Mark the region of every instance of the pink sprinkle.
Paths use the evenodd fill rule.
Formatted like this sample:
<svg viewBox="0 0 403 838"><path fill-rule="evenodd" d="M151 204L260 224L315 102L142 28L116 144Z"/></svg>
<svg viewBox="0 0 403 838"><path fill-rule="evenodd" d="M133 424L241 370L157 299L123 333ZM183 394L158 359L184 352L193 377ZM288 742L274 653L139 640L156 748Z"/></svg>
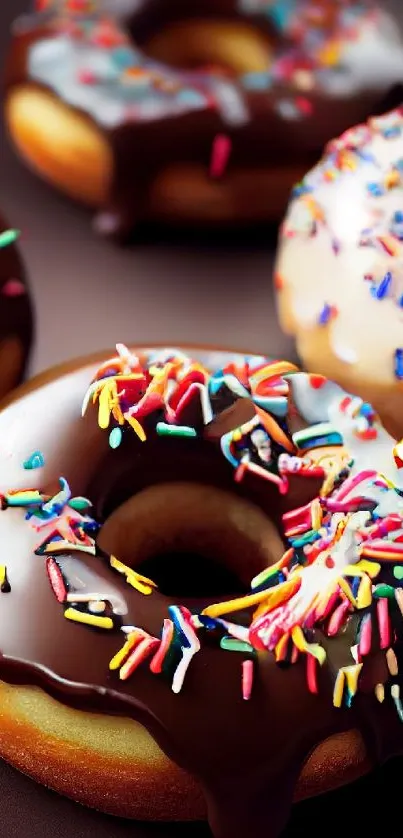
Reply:
<svg viewBox="0 0 403 838"><path fill-rule="evenodd" d="M91 85L96 83L97 79L96 75L89 69L84 69L79 71L78 75L78 79L79 83L84 84Z"/></svg>
<svg viewBox="0 0 403 838"><path fill-rule="evenodd" d="M251 696L253 683L254 667L252 660L248 659L248 660L243 661L242 668L242 694L244 700L249 700Z"/></svg>
<svg viewBox="0 0 403 838"><path fill-rule="evenodd" d="M295 103L300 112L307 116L311 115L313 111L313 105L309 100L304 97L298 97L295 99Z"/></svg>
<svg viewBox="0 0 403 838"><path fill-rule="evenodd" d="M232 143L229 137L222 134L217 134L213 142L210 164L210 177L215 178L219 178L223 176L227 167L230 154L231 153Z"/></svg>
<svg viewBox="0 0 403 838"><path fill-rule="evenodd" d="M17 297L25 295L26 291L24 284L18 279L10 278L4 284L1 289L1 295L8 297Z"/></svg>

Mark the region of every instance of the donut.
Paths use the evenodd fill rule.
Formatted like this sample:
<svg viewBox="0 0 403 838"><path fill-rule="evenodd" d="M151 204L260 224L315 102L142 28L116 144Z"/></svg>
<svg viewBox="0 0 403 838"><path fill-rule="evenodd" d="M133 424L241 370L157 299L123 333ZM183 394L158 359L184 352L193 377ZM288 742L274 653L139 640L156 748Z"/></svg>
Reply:
<svg viewBox="0 0 403 838"><path fill-rule="evenodd" d="M17 230L10 228L4 217L0 214L0 399L4 398L9 392L21 382L25 374L33 337L33 316L30 299L27 289L25 271L23 264L16 245L19 234Z"/></svg>
<svg viewBox="0 0 403 838"><path fill-rule="evenodd" d="M323 376L304 373L288 362L221 351L126 347L118 343L116 355L68 364L22 386L0 413L0 540L5 547L0 572L0 756L39 782L79 802L117 816L149 820L187 820L208 817L214 838L279 837L294 800L319 794L354 779L403 749L403 710L399 664L402 649L403 575L403 478L399 447L367 404L355 397L355 410L346 409L351 396Z"/></svg>
<svg viewBox="0 0 403 838"><path fill-rule="evenodd" d="M374 405L391 433L400 437L403 433L402 407L403 403L403 338L402 327L403 275L403 215L401 208L403 189L403 109L399 108L351 129L328 145L321 161L303 180L293 193L281 231L275 277L280 321L284 331L295 336L298 352L306 368L329 376Z"/></svg>
<svg viewBox="0 0 403 838"><path fill-rule="evenodd" d="M265 0L197 0L190 5L182 0L39 0L37 12L16 22L6 77L6 118L15 146L31 168L75 200L95 208L95 230L105 235L126 239L140 222L151 219L178 224L251 224L281 219L290 189L317 159L325 142L358 121L386 108L381 104L403 79L403 49L395 19L373 2Z"/></svg>

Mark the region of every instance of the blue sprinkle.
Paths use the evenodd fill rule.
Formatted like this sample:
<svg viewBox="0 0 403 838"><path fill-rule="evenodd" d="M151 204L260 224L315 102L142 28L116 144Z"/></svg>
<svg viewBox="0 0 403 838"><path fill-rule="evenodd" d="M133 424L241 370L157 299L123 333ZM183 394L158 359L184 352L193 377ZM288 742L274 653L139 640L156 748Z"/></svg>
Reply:
<svg viewBox="0 0 403 838"><path fill-rule="evenodd" d="M374 410L371 404L364 402L361 406L360 411L361 415L366 416L364 417L369 417L374 415Z"/></svg>
<svg viewBox="0 0 403 838"><path fill-rule="evenodd" d="M254 90L258 91L265 90L269 89L272 85L272 77L266 72L250 72L243 75L241 80L244 87L249 90Z"/></svg>
<svg viewBox="0 0 403 838"><path fill-rule="evenodd" d="M123 434L122 435L122 431L120 427L115 427L111 432L109 436L109 444L112 449L117 449L121 443Z"/></svg>
<svg viewBox="0 0 403 838"><path fill-rule="evenodd" d="M395 377L401 381L403 378L403 348L396 348L394 355L394 367Z"/></svg>
<svg viewBox="0 0 403 838"><path fill-rule="evenodd" d="M196 107L203 107L207 105L207 100L205 96L197 91L190 88L186 88L177 92L176 101L188 105Z"/></svg>
<svg viewBox="0 0 403 838"><path fill-rule="evenodd" d="M392 276L391 272L387 272L384 277L378 285L373 285L371 288L371 293L373 297L379 299L383 299L387 296L392 280Z"/></svg>
<svg viewBox="0 0 403 838"><path fill-rule="evenodd" d="M45 465L45 461L44 456L41 451L35 451L23 462L23 468L26 470L32 470L40 468Z"/></svg>
<svg viewBox="0 0 403 838"><path fill-rule="evenodd" d="M403 212L402 210L398 210L394 213L393 220L397 223L402 223L403 221Z"/></svg>
<svg viewBox="0 0 403 838"><path fill-rule="evenodd" d="M112 50L111 56L112 60L115 65L119 70L123 71L137 65L140 65L141 63L140 55L131 48L123 47L118 47Z"/></svg>
<svg viewBox="0 0 403 838"><path fill-rule="evenodd" d="M320 314L318 318L318 321L319 325L326 325L329 321L332 315L332 307L326 303L325 303L321 313Z"/></svg>
<svg viewBox="0 0 403 838"><path fill-rule="evenodd" d="M291 198L296 198L308 194L312 193L313 188L309 186L303 181L296 184L293 188Z"/></svg>
<svg viewBox="0 0 403 838"><path fill-rule="evenodd" d="M382 188L380 184L374 182L368 184L367 187L368 190L372 196L379 197L383 196L385 194L385 190Z"/></svg>
<svg viewBox="0 0 403 838"><path fill-rule="evenodd" d="M403 295L399 298L398 303L398 305L401 307L403 307Z"/></svg>
<svg viewBox="0 0 403 838"><path fill-rule="evenodd" d="M383 131L383 136L387 139L396 138L394 137L399 137L401 133L401 128L398 126L392 126L389 128L385 128Z"/></svg>

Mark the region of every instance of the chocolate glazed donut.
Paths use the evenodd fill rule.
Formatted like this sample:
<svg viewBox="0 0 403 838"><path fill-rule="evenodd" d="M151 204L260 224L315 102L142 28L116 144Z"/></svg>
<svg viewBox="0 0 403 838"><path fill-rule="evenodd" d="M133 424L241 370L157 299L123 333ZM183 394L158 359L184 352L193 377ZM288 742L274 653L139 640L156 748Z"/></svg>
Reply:
<svg viewBox="0 0 403 838"><path fill-rule="evenodd" d="M22 381L25 373L33 336L33 318L31 305L27 290L25 270L15 242L18 237L18 232L10 228L4 218L0 214L0 400Z"/></svg>
<svg viewBox="0 0 403 838"><path fill-rule="evenodd" d="M403 593L391 571L403 561L400 541L402 480L393 457L393 443L369 407L321 377L300 373L289 363L197 350L195 363L178 351L140 350L138 357L119 344L117 356L98 365L84 362L30 382L0 415L2 511L0 515L0 541L7 546L7 566L1 565L0 658L2 709L0 754L38 780L85 803L125 816L169 819L200 816L203 811L198 790L202 789L214 838L243 838L247 835L280 836L294 798L322 792L362 774L371 764L403 750L398 671ZM171 762L155 775L108 753L119 738L116 716L123 716L127 740L134 736L131 719L144 726ZM196 553L215 559L215 567L201 575ZM48 727L68 713L67 734ZM68 741L68 725L80 729L81 744ZM79 419L78 400L92 378L84 404L84 419ZM102 756L95 762L94 743L100 736ZM283 555L283 528L293 547ZM21 720L19 704L21 694L29 709ZM154 568L159 588L145 574ZM179 554L186 556L175 576ZM251 624L246 612L257 608ZM181 606L175 603L180 582Z"/></svg>
<svg viewBox="0 0 403 838"><path fill-rule="evenodd" d="M253 222L280 218L291 187L315 161L325 142L380 109L385 96L403 80L403 51L397 28L390 17L371 2L302 2L298 5L260 0L196 0L190 5L184 0L103 0L43 2L38 13L17 22L7 70L7 121L17 147L33 168L72 197L99 208L95 227L104 234L125 237L139 221L150 218L191 224Z"/></svg>

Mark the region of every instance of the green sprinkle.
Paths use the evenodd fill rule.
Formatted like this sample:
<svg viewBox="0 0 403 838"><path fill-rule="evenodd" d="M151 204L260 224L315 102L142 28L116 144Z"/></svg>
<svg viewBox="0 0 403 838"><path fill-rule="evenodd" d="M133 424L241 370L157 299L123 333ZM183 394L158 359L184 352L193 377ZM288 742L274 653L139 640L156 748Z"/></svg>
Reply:
<svg viewBox="0 0 403 838"><path fill-rule="evenodd" d="M109 444L112 449L116 449L120 446L122 439L122 435L123 437L122 431L120 427L116 427L110 432L109 439Z"/></svg>
<svg viewBox="0 0 403 838"><path fill-rule="evenodd" d="M185 437L189 438L193 438L197 437L197 433L195 429L187 426L179 426L167 424L163 422L158 422L156 428L158 434L162 436Z"/></svg>
<svg viewBox="0 0 403 838"><path fill-rule="evenodd" d="M403 579L403 566L396 566L393 571L394 575L395 578L399 580Z"/></svg>
<svg viewBox="0 0 403 838"><path fill-rule="evenodd" d="M269 567L260 572L252 581L251 586L252 590L254 590L261 585L262 585L272 577L278 573L278 569L276 568Z"/></svg>
<svg viewBox="0 0 403 838"><path fill-rule="evenodd" d="M374 593L374 598L382 598L395 599L395 587L385 584L380 584L375 587Z"/></svg>
<svg viewBox="0 0 403 838"><path fill-rule="evenodd" d="M20 234L19 230L10 229L0 234L0 249L8 246L16 241Z"/></svg>
<svg viewBox="0 0 403 838"><path fill-rule="evenodd" d="M39 451L35 451L23 462L23 468L26 470L32 470L43 467L45 463L44 455Z"/></svg>
<svg viewBox="0 0 403 838"><path fill-rule="evenodd" d="M255 651L253 647L248 643L229 636L224 636L220 641L220 647L225 650L251 654L255 655Z"/></svg>
<svg viewBox="0 0 403 838"><path fill-rule="evenodd" d="M73 498L68 502L68 506L76 511L80 512L88 509L92 507L91 501L84 497L80 496Z"/></svg>

